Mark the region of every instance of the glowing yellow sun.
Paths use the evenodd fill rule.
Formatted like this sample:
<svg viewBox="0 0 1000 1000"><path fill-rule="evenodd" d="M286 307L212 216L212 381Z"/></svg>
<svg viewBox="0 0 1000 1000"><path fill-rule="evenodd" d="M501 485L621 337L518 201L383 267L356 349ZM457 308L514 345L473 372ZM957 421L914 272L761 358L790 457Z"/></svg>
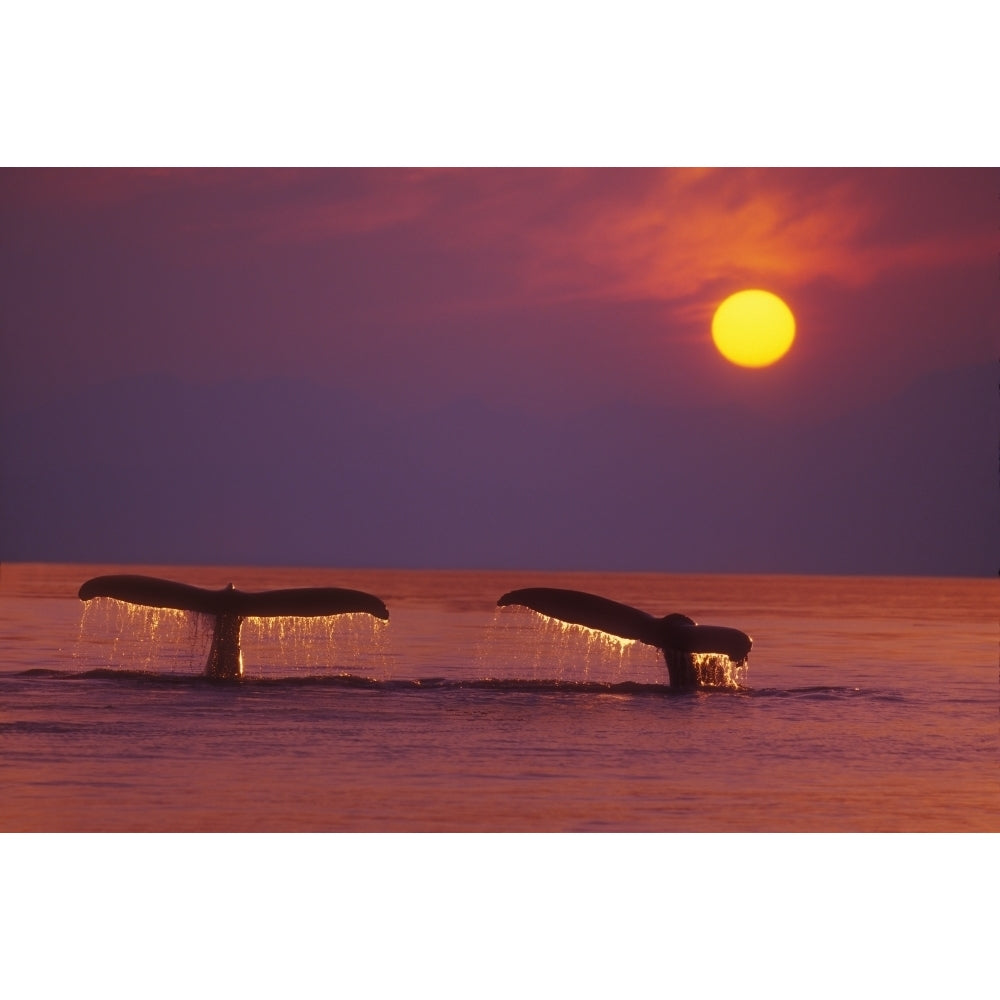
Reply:
<svg viewBox="0 0 1000 1000"><path fill-rule="evenodd" d="M764 290L752 289L738 292L725 299L716 310L712 323L712 338L720 353L729 361L745 367L758 368L772 364L785 355L790 348L795 336L795 319L789 307L777 296Z"/></svg>

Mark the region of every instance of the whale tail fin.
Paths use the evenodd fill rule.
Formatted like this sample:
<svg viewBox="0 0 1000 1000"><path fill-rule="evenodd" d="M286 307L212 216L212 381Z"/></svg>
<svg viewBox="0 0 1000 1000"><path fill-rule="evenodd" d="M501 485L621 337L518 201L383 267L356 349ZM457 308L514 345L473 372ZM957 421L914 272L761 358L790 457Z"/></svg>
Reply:
<svg viewBox="0 0 1000 1000"><path fill-rule="evenodd" d="M636 608L595 595L579 591L555 588L536 587L509 591L497 601L498 606L521 605L547 617L656 646L659 624L656 618Z"/></svg>
<svg viewBox="0 0 1000 1000"><path fill-rule="evenodd" d="M127 574L97 576L85 582L79 589L78 596L84 602L101 597L106 597L137 605L210 614L215 614L218 594L201 588L153 577Z"/></svg>
<svg viewBox="0 0 1000 1000"><path fill-rule="evenodd" d="M672 687L683 688L698 687L700 682L695 658L709 654L724 655L736 664L746 662L752 644L748 635L736 629L719 626L699 625L685 615L675 613L658 618L633 607L585 592L555 588L526 588L505 593L498 601L498 606L523 606L543 615L656 647L663 651Z"/></svg>
<svg viewBox="0 0 1000 1000"><path fill-rule="evenodd" d="M681 652L699 654L723 654L736 664L744 663L748 658L752 645L752 639L746 633L731 627L697 624L685 616L668 615L660 619L660 647L664 649L670 648Z"/></svg>
<svg viewBox="0 0 1000 1000"><path fill-rule="evenodd" d="M295 617L316 617L363 613L388 621L388 610L380 599L366 592L341 588L295 588L252 593L238 590L231 584L220 590L209 590L163 579L139 575L122 574L94 577L80 587L79 596L82 601L105 597L148 607L166 608L215 616L215 627L206 672L208 676L219 679L233 679L243 676L243 663L240 642L240 632L244 618Z"/></svg>
<svg viewBox="0 0 1000 1000"><path fill-rule="evenodd" d="M78 597L85 602L97 597L108 597L134 604L214 615L236 615L240 617L274 617L283 616L306 617L327 616L351 613L366 613L387 621L389 616L386 606L379 598L362 591L340 588L298 588L256 592L242 592L231 585L220 590L210 590L149 576L123 574L94 577L81 586Z"/></svg>

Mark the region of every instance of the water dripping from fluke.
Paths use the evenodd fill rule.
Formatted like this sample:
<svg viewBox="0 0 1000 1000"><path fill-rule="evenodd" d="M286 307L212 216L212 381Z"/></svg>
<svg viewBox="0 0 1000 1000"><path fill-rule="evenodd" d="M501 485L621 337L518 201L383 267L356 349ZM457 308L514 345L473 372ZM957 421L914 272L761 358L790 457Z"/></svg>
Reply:
<svg viewBox="0 0 1000 1000"><path fill-rule="evenodd" d="M221 590L211 590L148 576L121 574L95 577L84 583L79 590L79 598L84 602L103 597L145 607L207 615L213 622L213 636L204 675L214 680L232 681L241 679L245 672L240 638L245 619L301 618L324 617L363 613L385 621L389 618L388 609L379 598L361 591L339 588L298 588L256 592L242 592L231 583Z"/></svg>
<svg viewBox="0 0 1000 1000"><path fill-rule="evenodd" d="M574 590L538 587L509 591L497 601L498 607L517 606L524 607L548 618L656 647L662 651L673 690L694 690L702 688L738 688L745 673L752 641L749 636L735 628L699 624L685 615L674 613L659 618L633 607L596 595Z"/></svg>

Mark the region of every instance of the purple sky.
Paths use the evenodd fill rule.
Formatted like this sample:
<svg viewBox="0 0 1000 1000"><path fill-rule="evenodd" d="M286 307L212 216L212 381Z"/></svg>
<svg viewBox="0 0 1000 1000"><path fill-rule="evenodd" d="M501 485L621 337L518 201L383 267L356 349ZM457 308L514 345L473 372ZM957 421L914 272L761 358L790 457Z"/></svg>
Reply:
<svg viewBox="0 0 1000 1000"><path fill-rule="evenodd" d="M438 170L383 169L3 170L0 174L0 519L0 559L23 560L695 571L994 575L997 571L997 211L1000 171L986 169ZM723 297L746 286L770 289L789 302L799 332L790 354L769 369L740 369L723 360L710 341L711 315Z"/></svg>

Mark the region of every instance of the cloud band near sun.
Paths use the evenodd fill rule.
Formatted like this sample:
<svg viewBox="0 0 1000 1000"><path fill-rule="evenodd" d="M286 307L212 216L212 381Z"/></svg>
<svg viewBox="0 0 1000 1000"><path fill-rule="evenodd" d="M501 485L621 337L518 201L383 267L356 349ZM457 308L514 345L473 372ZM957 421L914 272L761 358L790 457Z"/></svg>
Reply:
<svg viewBox="0 0 1000 1000"><path fill-rule="evenodd" d="M396 243L400 255L439 255L441 268L457 253L471 278L467 291L451 288L448 303L427 308L455 310L566 301L660 301L679 319L706 319L722 295L738 287L776 286L787 292L823 280L859 289L891 273L919 272L993 257L996 235L987 223L977 229L934 207L940 199L934 171L770 169L454 169L165 171L8 171L5 182L34 204L48 200L55 211L119 212L142 220L145 199L169 197L170 188L205 191L201 211L192 211L190 199L172 222L178 252L216 258L222 246L248 256L283 245L319 247L366 239ZM170 242L161 236L156 252L171 253Z"/></svg>

